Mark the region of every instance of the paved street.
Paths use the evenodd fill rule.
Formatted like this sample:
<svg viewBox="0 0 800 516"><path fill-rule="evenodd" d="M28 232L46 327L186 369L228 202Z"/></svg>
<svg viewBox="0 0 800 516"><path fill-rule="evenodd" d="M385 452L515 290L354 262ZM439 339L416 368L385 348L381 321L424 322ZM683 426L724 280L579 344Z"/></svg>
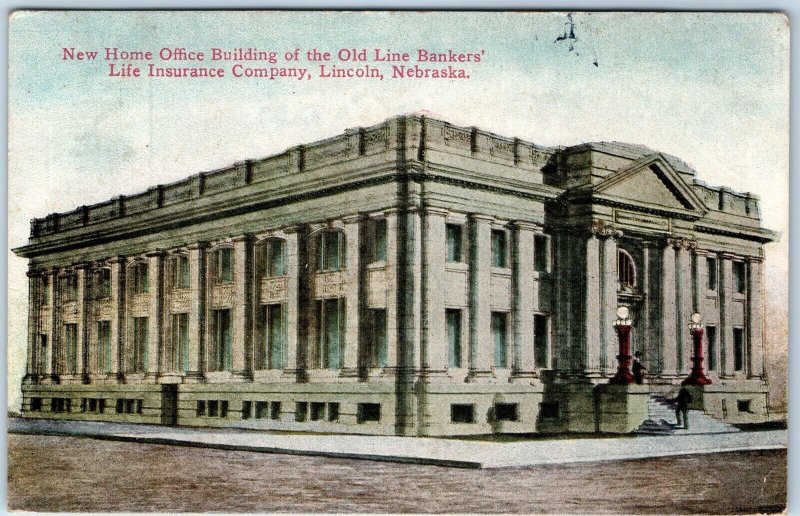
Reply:
<svg viewBox="0 0 800 516"><path fill-rule="evenodd" d="M8 500L10 509L33 511L133 511L312 512L401 512L613 513L742 513L779 512L784 508L786 493L786 450L736 452L595 463L476 470L358 460L285 455L110 441L71 437L10 434L9 439L9 469Z"/></svg>

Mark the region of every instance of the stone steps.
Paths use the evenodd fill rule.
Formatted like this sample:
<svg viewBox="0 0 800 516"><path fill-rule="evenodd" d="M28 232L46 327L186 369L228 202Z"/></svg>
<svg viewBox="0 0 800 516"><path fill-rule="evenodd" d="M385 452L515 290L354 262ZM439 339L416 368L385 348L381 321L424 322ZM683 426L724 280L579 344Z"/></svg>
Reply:
<svg viewBox="0 0 800 516"><path fill-rule="evenodd" d="M673 400L660 394L651 394L648 403L649 418L633 433L637 435L691 435L700 434L733 433L741 431L736 427L711 417L700 410L688 410L689 428L679 427L676 423L675 404Z"/></svg>

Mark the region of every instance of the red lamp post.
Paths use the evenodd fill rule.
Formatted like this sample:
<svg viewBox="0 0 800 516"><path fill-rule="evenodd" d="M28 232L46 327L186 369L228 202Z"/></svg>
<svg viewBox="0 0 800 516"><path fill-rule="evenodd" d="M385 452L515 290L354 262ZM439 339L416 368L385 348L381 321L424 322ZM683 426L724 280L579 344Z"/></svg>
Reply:
<svg viewBox="0 0 800 516"><path fill-rule="evenodd" d="M613 325L617 333L619 341L619 353L617 357L619 364L617 372L610 380L609 384L622 385L626 385L634 383L634 378L630 368L632 357L630 351L630 335L632 327L632 321L629 317L629 311L627 307L619 307L617 311L618 318L614 321Z"/></svg>
<svg viewBox="0 0 800 516"><path fill-rule="evenodd" d="M692 336L693 344L693 356L692 358L693 366L689 376L682 382L682 385L707 385L713 383L705 374L703 366L704 356L703 358L702 339L704 332L701 322L701 314L694 312L691 317L691 323L688 325Z"/></svg>

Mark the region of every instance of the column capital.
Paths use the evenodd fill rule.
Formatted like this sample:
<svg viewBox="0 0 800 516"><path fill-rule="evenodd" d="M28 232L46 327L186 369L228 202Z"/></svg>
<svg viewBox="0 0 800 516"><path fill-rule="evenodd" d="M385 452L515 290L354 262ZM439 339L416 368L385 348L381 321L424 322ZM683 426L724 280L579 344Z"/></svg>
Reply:
<svg viewBox="0 0 800 516"><path fill-rule="evenodd" d="M113 264L124 264L126 261L126 256L117 255L113 257L112 257L107 260L108 263Z"/></svg>
<svg viewBox="0 0 800 516"><path fill-rule="evenodd" d="M249 234L244 234L242 235L236 236L231 239L233 243L242 242L252 242L254 239L253 235Z"/></svg>
<svg viewBox="0 0 800 516"><path fill-rule="evenodd" d="M695 255L700 256L708 256L711 254L708 250L699 248L695 246L692 250Z"/></svg>
<svg viewBox="0 0 800 516"><path fill-rule="evenodd" d="M665 244L671 246L677 250L682 248L689 250L694 250L697 246L697 242L691 239L680 237L668 237Z"/></svg>
<svg viewBox="0 0 800 516"><path fill-rule="evenodd" d="M291 234L298 233L301 231L302 227L301 225L289 225L291 226L286 226L280 229L286 234Z"/></svg>
<svg viewBox="0 0 800 516"><path fill-rule="evenodd" d="M32 278L36 278L42 276L47 275L50 273L47 271L41 271L33 269L29 269L26 273L27 277Z"/></svg>
<svg viewBox="0 0 800 516"><path fill-rule="evenodd" d="M354 215L350 215L342 217L341 216L341 221L345 224L351 224L360 222L364 217L362 214L352 214Z"/></svg>
<svg viewBox="0 0 800 516"><path fill-rule="evenodd" d="M159 249L155 249L144 253L146 257L150 258L151 257L160 257L164 256L165 252L163 250Z"/></svg>
<svg viewBox="0 0 800 516"><path fill-rule="evenodd" d="M510 223L512 228L519 230L523 230L532 231L536 233L543 233L543 226L535 222L520 220L515 220Z"/></svg>
<svg viewBox="0 0 800 516"><path fill-rule="evenodd" d="M588 230L591 236L595 236L599 238L607 238L618 239L623 236L623 232L615 227L614 225L601 220L593 220Z"/></svg>
<svg viewBox="0 0 800 516"><path fill-rule="evenodd" d="M762 257L749 256L744 259L749 263L763 263L764 261L763 257Z"/></svg>
<svg viewBox="0 0 800 516"><path fill-rule="evenodd" d="M743 259L741 256L726 252L719 252L718 255L720 259L735 261L739 261Z"/></svg>
<svg viewBox="0 0 800 516"><path fill-rule="evenodd" d="M208 242L204 241L200 241L193 243L189 244L186 246L188 250L202 250L208 247Z"/></svg>
<svg viewBox="0 0 800 516"><path fill-rule="evenodd" d="M72 266L75 270L83 271L91 269L92 265L90 263L86 262L80 262L82 263L77 263Z"/></svg>
<svg viewBox="0 0 800 516"><path fill-rule="evenodd" d="M42 271L43 276L44 275L51 276L55 277L59 275L60 269L59 267L55 267Z"/></svg>
<svg viewBox="0 0 800 516"><path fill-rule="evenodd" d="M494 222L495 218L491 216L482 214L474 213L472 213L468 215L469 220L472 221L481 222L485 222L489 223Z"/></svg>
<svg viewBox="0 0 800 516"><path fill-rule="evenodd" d="M430 215L446 217L449 213L449 210L442 208L438 207L426 206L424 210L425 215Z"/></svg>

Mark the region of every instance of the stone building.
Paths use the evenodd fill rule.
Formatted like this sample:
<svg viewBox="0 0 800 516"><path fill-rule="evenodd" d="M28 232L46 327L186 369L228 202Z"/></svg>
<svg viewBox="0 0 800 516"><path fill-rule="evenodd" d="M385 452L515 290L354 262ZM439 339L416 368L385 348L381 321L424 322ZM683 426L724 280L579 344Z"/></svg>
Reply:
<svg viewBox="0 0 800 516"><path fill-rule="evenodd" d="M400 435L454 435L498 432L631 431L646 418L647 393L673 391L691 369L690 313L700 312L705 328L706 367L713 382L695 399L709 413L734 423L767 419L762 328L762 246L776 236L760 226L758 198L700 182L694 170L678 158L637 145L601 142L567 147L546 147L421 116L401 116L260 160L249 160L129 196L32 221L29 243L14 252L29 259L29 332L23 411L33 417ZM633 348L642 352L649 375L646 386L608 386L617 366L616 307L631 308Z"/></svg>

